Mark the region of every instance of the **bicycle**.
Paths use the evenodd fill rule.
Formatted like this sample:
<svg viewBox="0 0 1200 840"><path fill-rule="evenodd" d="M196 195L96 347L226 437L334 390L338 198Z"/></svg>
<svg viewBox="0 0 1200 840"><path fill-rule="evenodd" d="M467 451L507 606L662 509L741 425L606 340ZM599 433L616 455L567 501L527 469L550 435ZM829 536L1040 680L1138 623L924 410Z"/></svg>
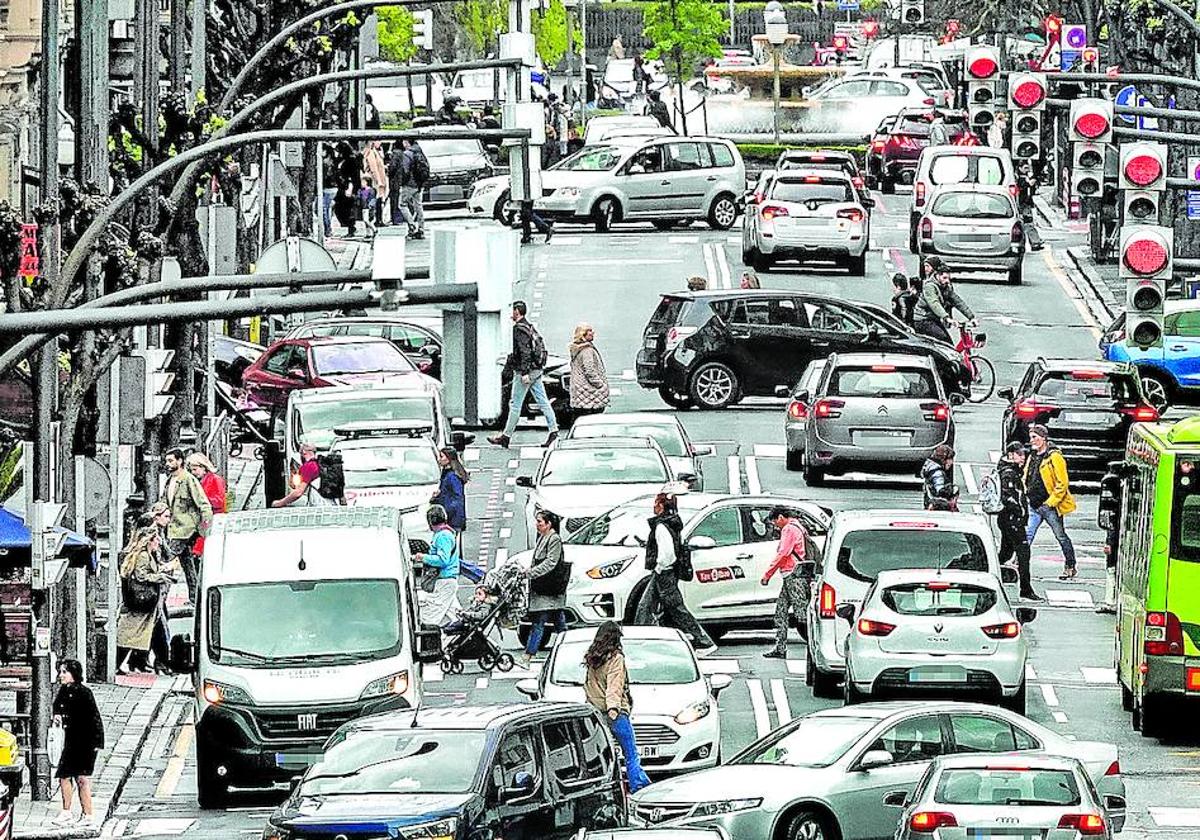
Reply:
<svg viewBox="0 0 1200 840"><path fill-rule="evenodd" d="M994 366L988 359L974 352L986 345L986 333L973 331L967 322L958 323L960 331L960 338L955 348L961 355L970 376L970 393L967 397L968 402L982 403L992 395L995 389L996 378Z"/></svg>

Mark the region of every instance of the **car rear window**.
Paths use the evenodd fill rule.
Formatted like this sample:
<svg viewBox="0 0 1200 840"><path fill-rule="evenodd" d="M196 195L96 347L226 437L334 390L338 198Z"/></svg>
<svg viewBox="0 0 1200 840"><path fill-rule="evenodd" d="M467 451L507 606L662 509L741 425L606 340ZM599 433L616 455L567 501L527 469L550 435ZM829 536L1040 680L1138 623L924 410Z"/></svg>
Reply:
<svg viewBox="0 0 1200 840"><path fill-rule="evenodd" d="M881 596L882 603L898 614L916 616L979 616L993 608L997 601L997 593L993 589L972 585L935 580L925 583L902 584L885 589Z"/></svg>
<svg viewBox="0 0 1200 840"><path fill-rule="evenodd" d="M988 562L983 540L975 534L939 527L929 527L928 523L916 522L911 524L898 523L887 528L854 531L846 535L838 551L837 564L838 571L854 579L865 582L873 582L881 571L891 570L945 568L959 570L988 571Z"/></svg>
<svg viewBox="0 0 1200 840"><path fill-rule="evenodd" d="M1036 396L1059 405L1081 405L1104 406L1116 403L1122 405L1140 403L1137 380L1130 374L1108 374L1097 371L1080 370L1068 372L1049 372L1038 384L1035 389Z"/></svg>
<svg viewBox="0 0 1200 840"><path fill-rule="evenodd" d="M1004 170L1001 161L998 157L987 155L942 154L935 157L930 168L930 179L933 184L938 185L961 183L975 183L987 185L1001 185L1004 181Z"/></svg>
<svg viewBox="0 0 1200 840"><path fill-rule="evenodd" d="M892 133L924 137L930 134L931 120L923 116L904 116L898 122Z"/></svg>
<svg viewBox="0 0 1200 840"><path fill-rule="evenodd" d="M649 323L653 326L668 326L678 324L680 316L684 308L685 301L679 298L663 297L651 317Z"/></svg>
<svg viewBox="0 0 1200 840"><path fill-rule="evenodd" d="M982 219L1002 219L1014 216L1015 212L1011 202L1006 197L994 194L970 192L947 192L938 196L933 204L932 211L935 215L961 218Z"/></svg>
<svg viewBox="0 0 1200 840"><path fill-rule="evenodd" d="M919 369L898 369L890 365L867 366L839 368L831 375L828 396L870 397L877 398L928 398L937 396L936 386L930 371Z"/></svg>
<svg viewBox="0 0 1200 840"><path fill-rule="evenodd" d="M1080 793L1074 773L1068 770L1015 768L1011 769L951 768L945 770L938 781L934 797L937 803L960 805L1025 806L1072 806L1081 804Z"/></svg>
<svg viewBox="0 0 1200 840"><path fill-rule="evenodd" d="M735 160L733 155L728 146L721 143L715 143L710 145L710 150L713 160L713 165L719 168L735 166Z"/></svg>
<svg viewBox="0 0 1200 840"><path fill-rule="evenodd" d="M772 189L770 198L780 201L803 204L812 201L820 203L847 202L852 200L851 184L843 180L822 179L817 181L776 180Z"/></svg>

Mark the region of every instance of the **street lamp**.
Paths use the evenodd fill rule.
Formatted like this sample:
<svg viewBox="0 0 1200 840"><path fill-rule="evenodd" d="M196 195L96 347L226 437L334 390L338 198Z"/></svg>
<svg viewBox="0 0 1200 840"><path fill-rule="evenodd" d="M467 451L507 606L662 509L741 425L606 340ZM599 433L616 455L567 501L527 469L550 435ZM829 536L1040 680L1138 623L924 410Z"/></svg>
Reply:
<svg viewBox="0 0 1200 840"><path fill-rule="evenodd" d="M763 13L767 40L771 47L773 58L773 120L774 142L777 146L780 141L780 109L781 87L780 73L781 49L788 39L788 28L786 14L780 0L770 0L764 8Z"/></svg>

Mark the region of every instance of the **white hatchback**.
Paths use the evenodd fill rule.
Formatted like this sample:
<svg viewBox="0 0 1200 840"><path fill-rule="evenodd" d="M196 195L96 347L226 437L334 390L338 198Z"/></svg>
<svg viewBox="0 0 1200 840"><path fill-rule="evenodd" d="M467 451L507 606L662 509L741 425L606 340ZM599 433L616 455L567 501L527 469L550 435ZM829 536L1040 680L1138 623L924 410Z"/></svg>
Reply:
<svg viewBox="0 0 1200 840"><path fill-rule="evenodd" d="M1037 616L1031 607L1012 608L999 580L990 573L946 570L902 570L881 572L865 597L860 611L848 603L838 608L838 616L853 624L846 646L845 702L852 705L881 695L946 694L957 696L980 693L1019 713L1025 713L1027 642L1022 627Z"/></svg>
<svg viewBox="0 0 1200 840"><path fill-rule="evenodd" d="M631 718L642 765L648 773L670 773L715 766L719 763L721 727L717 696L732 680L727 674L703 675L691 645L678 630L653 626L631 626L623 629L622 646L628 670L633 707ZM584 702L584 656L595 635L595 628L569 630L556 642L539 676L517 682L517 690L535 700Z"/></svg>

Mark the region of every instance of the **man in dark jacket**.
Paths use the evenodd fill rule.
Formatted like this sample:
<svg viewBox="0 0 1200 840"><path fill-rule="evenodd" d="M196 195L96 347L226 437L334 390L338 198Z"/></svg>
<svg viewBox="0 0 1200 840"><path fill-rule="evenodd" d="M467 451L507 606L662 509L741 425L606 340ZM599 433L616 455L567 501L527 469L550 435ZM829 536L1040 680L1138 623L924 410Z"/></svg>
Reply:
<svg viewBox="0 0 1200 840"><path fill-rule="evenodd" d="M650 91L648 95L647 116L653 117L659 122L661 126L674 132L674 128L668 107L662 100L659 91Z"/></svg>
<svg viewBox="0 0 1200 840"><path fill-rule="evenodd" d="M913 311L913 327L917 333L952 344L948 328L953 322L952 316L955 309L959 310L969 322L975 323L975 316L972 310L953 288L950 272L939 256L932 255L925 257L926 279Z"/></svg>
<svg viewBox="0 0 1200 840"><path fill-rule="evenodd" d="M921 471L923 483L923 502L926 510L957 510L958 491L952 480L955 454L954 449L945 443L936 447L924 464Z"/></svg>
<svg viewBox="0 0 1200 840"><path fill-rule="evenodd" d="M542 379L546 360L545 345L539 333L526 318L527 306L525 301L513 301L511 316L513 323L513 348L506 362L506 372L511 374L512 380L510 405L505 429L501 434L489 437L487 441L507 449L520 417L527 394L531 394L547 422L548 434L544 446L549 446L558 438L558 428L555 412L546 393Z"/></svg>
<svg viewBox="0 0 1200 840"><path fill-rule="evenodd" d="M650 573L650 582L637 607L637 624L655 623L655 614L661 609L661 624L675 628L690 637L698 655L706 655L716 650L716 645L688 609L681 594L675 566L683 552L682 535L683 522L678 513L676 496L663 491L657 495L654 502L654 516L648 520L650 528L646 546L646 567Z"/></svg>
<svg viewBox="0 0 1200 840"><path fill-rule="evenodd" d="M1030 600L1044 600L1032 589L1030 569L1030 547L1026 537L1029 510L1024 481L1025 447L1021 442L1013 441L1007 445L1004 456L997 466L1000 486L1000 496L1003 507L996 520L1000 533L999 562L1003 564L1009 562L1015 554L1019 579L1020 597Z"/></svg>

